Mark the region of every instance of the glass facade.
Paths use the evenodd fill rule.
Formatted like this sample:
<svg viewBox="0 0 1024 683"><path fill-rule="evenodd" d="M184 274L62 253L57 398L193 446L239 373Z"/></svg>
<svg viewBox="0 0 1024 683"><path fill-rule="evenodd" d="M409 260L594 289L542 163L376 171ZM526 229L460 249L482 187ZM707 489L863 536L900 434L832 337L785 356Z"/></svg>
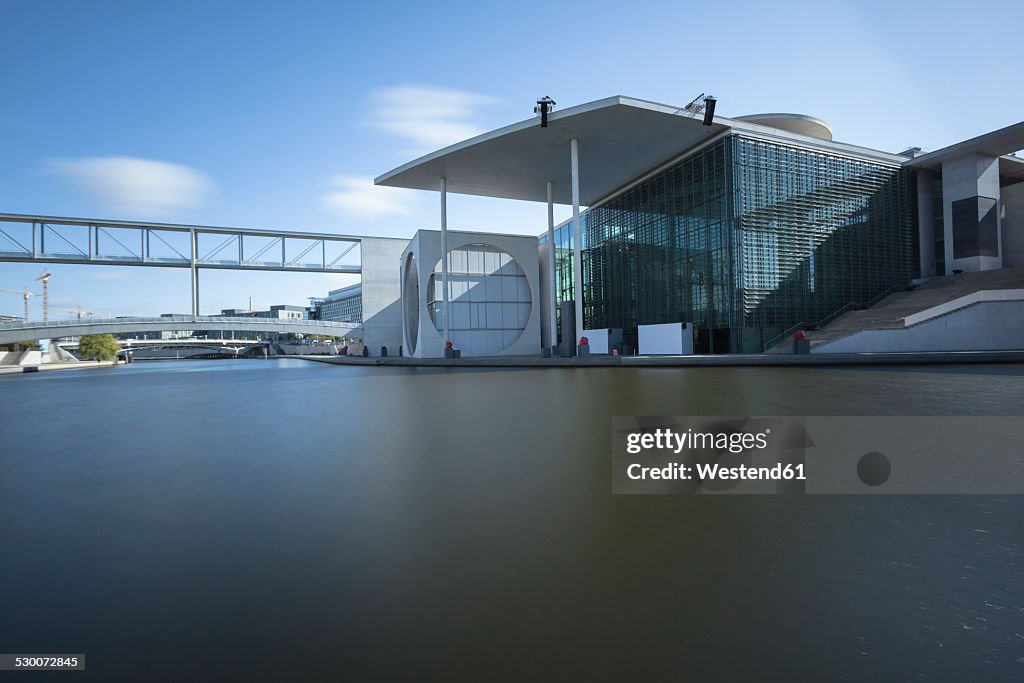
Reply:
<svg viewBox="0 0 1024 683"><path fill-rule="evenodd" d="M561 313L561 303L565 301L572 301L574 288L573 265L573 246L572 223L571 220L560 225L554 229L555 247L555 259L556 301L558 305L556 309L556 344L562 344L561 330L562 326ZM584 213L580 214L581 234L584 234L586 222ZM544 244L549 240L546 231L538 240L539 244Z"/></svg>
<svg viewBox="0 0 1024 683"><path fill-rule="evenodd" d="M474 355L490 355L508 348L521 336L529 322L532 305L531 291L525 274L517 262L506 252L494 246L482 244L473 244L448 251L449 312L451 318L449 328L451 340L456 347ZM443 332L443 303L442 262L438 261L429 279L426 303L431 320L438 332Z"/></svg>
<svg viewBox="0 0 1024 683"><path fill-rule="evenodd" d="M942 183L942 177L941 172L932 175L931 179L932 223L932 232L934 244L935 275L946 275L945 267L944 210Z"/></svg>
<svg viewBox="0 0 1024 683"><path fill-rule="evenodd" d="M866 304L908 283L917 273L916 186L910 173L896 165L732 134L717 141L587 211L583 237L584 327L623 328L626 342L635 346L637 325L676 322L695 322L697 352L756 352L796 325L812 327L844 308ZM557 236L559 300L572 297L571 253Z"/></svg>

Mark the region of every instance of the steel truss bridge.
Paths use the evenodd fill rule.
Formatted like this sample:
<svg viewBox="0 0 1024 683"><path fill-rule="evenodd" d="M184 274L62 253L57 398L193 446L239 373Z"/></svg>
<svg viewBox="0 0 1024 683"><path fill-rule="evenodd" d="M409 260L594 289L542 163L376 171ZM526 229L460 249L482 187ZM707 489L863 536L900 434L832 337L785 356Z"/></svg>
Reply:
<svg viewBox="0 0 1024 683"><path fill-rule="evenodd" d="M199 269L225 269L360 274L361 270L360 236L301 232L73 218L0 213L0 262L54 263L185 268L191 269L192 317L198 319Z"/></svg>
<svg viewBox="0 0 1024 683"><path fill-rule="evenodd" d="M343 338L362 338L361 324L355 323L309 320L295 320L253 317L187 316L166 316L157 318L125 317L106 319L68 320L44 322L27 322L21 321L0 323L0 344L67 337L78 337L91 334L135 334L151 332L208 330L222 332L251 332L255 331L267 333L316 335Z"/></svg>

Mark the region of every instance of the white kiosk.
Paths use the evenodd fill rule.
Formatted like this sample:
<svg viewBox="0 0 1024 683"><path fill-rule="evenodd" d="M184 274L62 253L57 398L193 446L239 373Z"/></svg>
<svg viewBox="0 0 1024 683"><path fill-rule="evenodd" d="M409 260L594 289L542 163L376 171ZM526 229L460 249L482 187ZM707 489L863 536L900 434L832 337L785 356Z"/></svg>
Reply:
<svg viewBox="0 0 1024 683"><path fill-rule="evenodd" d="M692 323L670 323L668 324L646 325L638 325L638 351L640 355L693 355L693 332L694 328Z"/></svg>

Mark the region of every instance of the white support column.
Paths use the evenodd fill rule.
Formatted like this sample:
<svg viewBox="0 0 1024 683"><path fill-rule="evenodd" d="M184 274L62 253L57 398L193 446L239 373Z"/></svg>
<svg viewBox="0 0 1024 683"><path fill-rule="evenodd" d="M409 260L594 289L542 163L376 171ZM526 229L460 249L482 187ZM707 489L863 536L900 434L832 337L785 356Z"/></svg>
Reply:
<svg viewBox="0 0 1024 683"><path fill-rule="evenodd" d="M446 178L442 177L440 181L441 213L441 230L442 296L443 338L445 345L450 341L449 332L449 284L447 222L446 198L447 188Z"/></svg>
<svg viewBox="0 0 1024 683"><path fill-rule="evenodd" d="M191 256L190 260L191 280L192 317L195 321L199 315L198 296L198 280L197 257L197 234L194 229L190 231L190 240Z"/></svg>
<svg viewBox="0 0 1024 683"><path fill-rule="evenodd" d="M550 293L549 300L549 345L553 350L557 345L557 318L556 314L557 303L556 261L555 252L556 246L554 234L553 183L548 180L547 188L548 234L549 250L547 267Z"/></svg>
<svg viewBox="0 0 1024 683"><path fill-rule="evenodd" d="M583 334L583 292L581 246L581 229L579 215L580 192L579 187L579 146L577 138L572 138L570 143L571 159L571 186L573 217L573 259L576 338L571 347L574 351Z"/></svg>

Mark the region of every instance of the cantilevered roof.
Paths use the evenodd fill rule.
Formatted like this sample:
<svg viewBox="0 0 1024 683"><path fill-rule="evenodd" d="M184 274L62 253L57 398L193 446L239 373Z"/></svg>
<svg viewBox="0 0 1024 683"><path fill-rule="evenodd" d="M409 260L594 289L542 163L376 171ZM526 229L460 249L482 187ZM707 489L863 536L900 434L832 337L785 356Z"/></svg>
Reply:
<svg viewBox="0 0 1024 683"><path fill-rule="evenodd" d="M570 140L575 137L579 142L581 205L590 205L647 172L731 127L717 117L710 127L678 108L620 96L616 96L554 112L549 117L549 127L542 128L537 117L494 130L427 155L397 168L375 179L377 185L438 191L441 177L446 177L448 192L546 202L546 182L553 181L554 202L562 204L571 204L570 174Z"/></svg>
<svg viewBox="0 0 1024 683"><path fill-rule="evenodd" d="M553 181L553 200L560 204L571 204L570 173L570 139L578 138L580 150L580 204L589 207L656 169L728 130L754 137L896 165L904 163L905 157L867 148L830 141L831 129L817 119L786 114L784 124L799 118L805 127L795 130L771 118L743 120L715 117L711 126L702 126L702 117L695 117L682 108L621 96L615 96L551 113L548 127L540 128L538 116L463 141L409 162L375 179L377 185L439 191L441 177L446 178L448 192L521 200L546 202L546 182Z"/></svg>
<svg viewBox="0 0 1024 683"><path fill-rule="evenodd" d="M1024 182L1024 158L1013 156L1004 156L999 158L999 174L1004 184L1012 184L1020 182Z"/></svg>
<svg viewBox="0 0 1024 683"><path fill-rule="evenodd" d="M1024 149L1024 121L987 133L914 158L904 163L910 167L931 169L940 167L942 162L968 154L982 154L998 157Z"/></svg>

